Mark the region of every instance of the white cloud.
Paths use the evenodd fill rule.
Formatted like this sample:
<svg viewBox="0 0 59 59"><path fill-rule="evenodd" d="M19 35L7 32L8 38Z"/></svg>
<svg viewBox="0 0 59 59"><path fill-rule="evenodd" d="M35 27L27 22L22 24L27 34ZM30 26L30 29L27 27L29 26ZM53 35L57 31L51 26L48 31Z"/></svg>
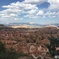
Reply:
<svg viewBox="0 0 59 59"><path fill-rule="evenodd" d="M46 2L48 0L25 0L25 3L36 4L40 4Z"/></svg>
<svg viewBox="0 0 59 59"><path fill-rule="evenodd" d="M55 18L57 16L52 16L52 18Z"/></svg>
<svg viewBox="0 0 59 59"><path fill-rule="evenodd" d="M51 4L59 4L59 0L49 0L47 1Z"/></svg>
<svg viewBox="0 0 59 59"><path fill-rule="evenodd" d="M48 12L50 11L47 12L44 14L46 17L53 18L57 17L57 12L50 12L52 11Z"/></svg>
<svg viewBox="0 0 59 59"><path fill-rule="evenodd" d="M18 16L15 14L11 13L10 16Z"/></svg>
<svg viewBox="0 0 59 59"><path fill-rule="evenodd" d="M4 17L8 18L9 17L13 17L18 16L16 15L18 14L7 12L2 11L4 12L0 12L0 17Z"/></svg>
<svg viewBox="0 0 59 59"><path fill-rule="evenodd" d="M20 15L22 15L22 13L25 14L22 12L27 12L29 14L34 14L38 8L36 5L28 4L23 3L25 2L21 2L17 1L19 2L12 3L9 5L5 5L1 7L6 8L5 10L1 11L0 12L1 17L14 17Z"/></svg>
<svg viewBox="0 0 59 59"><path fill-rule="evenodd" d="M59 0L49 0L47 1L51 4L50 5L49 9L59 10L58 6L59 8Z"/></svg>
<svg viewBox="0 0 59 59"><path fill-rule="evenodd" d="M59 11L56 12L54 11L55 12L49 11L44 14L46 17L54 18L59 16Z"/></svg>
<svg viewBox="0 0 59 59"><path fill-rule="evenodd" d="M46 12L45 15L56 15L56 12Z"/></svg>
<svg viewBox="0 0 59 59"><path fill-rule="evenodd" d="M27 12L30 14L36 14L38 10L36 9L31 9L31 10Z"/></svg>
<svg viewBox="0 0 59 59"><path fill-rule="evenodd" d="M59 11L58 10L57 15L59 15Z"/></svg>
<svg viewBox="0 0 59 59"><path fill-rule="evenodd" d="M39 10L37 14L38 15L43 15L44 13L44 11L40 10Z"/></svg>
<svg viewBox="0 0 59 59"><path fill-rule="evenodd" d="M1 6L4 8L16 9L24 10L31 9L37 9L36 5L26 4L23 2L18 2L14 3L9 4L11 5Z"/></svg>
<svg viewBox="0 0 59 59"><path fill-rule="evenodd" d="M59 0L54 1L56 0L34 0L35 1L31 0L26 0L22 2L17 1L19 2L11 3L12 4L1 6L6 9L1 11L0 12L0 19L8 19L17 20L15 21L19 20L23 20L24 18L37 19L40 17L46 18L47 16L50 17L57 17L59 14L59 8L58 9L59 5ZM49 8L45 10L39 9L37 6L37 4L40 4L45 2L48 1L50 4ZM57 11L52 12L54 8L55 11L57 8L58 11L56 12ZM22 17L22 18L21 19L21 17Z"/></svg>
<svg viewBox="0 0 59 59"><path fill-rule="evenodd" d="M23 20L23 18L14 18L15 21L19 20Z"/></svg>
<svg viewBox="0 0 59 59"><path fill-rule="evenodd" d="M34 20L38 19L38 16L36 15L32 15L29 14L24 16L26 18L34 19Z"/></svg>
<svg viewBox="0 0 59 59"><path fill-rule="evenodd" d="M29 22L29 24L34 24L34 22Z"/></svg>

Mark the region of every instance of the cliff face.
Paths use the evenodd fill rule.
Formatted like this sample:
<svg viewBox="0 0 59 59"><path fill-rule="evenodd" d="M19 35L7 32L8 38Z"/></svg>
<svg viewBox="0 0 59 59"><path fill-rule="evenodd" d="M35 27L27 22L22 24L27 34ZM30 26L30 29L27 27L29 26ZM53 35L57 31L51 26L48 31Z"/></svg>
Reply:
<svg viewBox="0 0 59 59"><path fill-rule="evenodd" d="M6 28L1 28L0 31L0 42L1 40L4 44L5 43L6 48L8 49L13 48L18 52L26 53L31 54L37 54L35 55L44 53L49 52L48 47L47 49L46 45L50 45L51 41L55 39L58 40L59 38L59 29L58 29L54 27L47 27L43 28L33 28L35 29L31 28L32 29L28 28L24 29L26 28L22 29L21 27L20 29ZM59 45L58 43L57 45ZM54 43L53 42L53 44L54 44Z"/></svg>

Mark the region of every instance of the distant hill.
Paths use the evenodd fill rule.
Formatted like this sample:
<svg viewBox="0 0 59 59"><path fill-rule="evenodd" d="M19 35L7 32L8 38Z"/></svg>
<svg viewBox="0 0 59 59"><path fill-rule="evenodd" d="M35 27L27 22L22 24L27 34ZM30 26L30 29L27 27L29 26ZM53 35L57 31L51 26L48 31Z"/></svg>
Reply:
<svg viewBox="0 0 59 59"><path fill-rule="evenodd" d="M54 23L56 24L48 24L44 26L55 26L59 27L59 23Z"/></svg>
<svg viewBox="0 0 59 59"><path fill-rule="evenodd" d="M11 23L7 24L3 24L5 25L1 24L0 25L1 28L2 26L5 27L18 28L38 28L51 27L55 27L59 28L59 24L45 24L47 25L36 24L32 23L34 24L28 23Z"/></svg>
<svg viewBox="0 0 59 59"><path fill-rule="evenodd" d="M0 26L5 26L2 24L0 24Z"/></svg>
<svg viewBox="0 0 59 59"><path fill-rule="evenodd" d="M0 24L0 29L9 29L12 28L3 24Z"/></svg>
<svg viewBox="0 0 59 59"><path fill-rule="evenodd" d="M59 27L59 24L52 24L54 25L58 27Z"/></svg>
<svg viewBox="0 0 59 59"><path fill-rule="evenodd" d="M7 25L13 28L42 28L44 26L40 24L36 24L24 23L11 23Z"/></svg>

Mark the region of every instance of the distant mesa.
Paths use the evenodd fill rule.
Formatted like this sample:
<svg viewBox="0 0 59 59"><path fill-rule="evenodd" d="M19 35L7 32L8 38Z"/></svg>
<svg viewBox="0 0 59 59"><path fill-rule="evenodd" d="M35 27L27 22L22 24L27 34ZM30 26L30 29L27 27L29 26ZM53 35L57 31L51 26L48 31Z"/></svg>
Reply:
<svg viewBox="0 0 59 59"><path fill-rule="evenodd" d="M0 27L4 27L17 28L45 28L43 27L47 28L45 27L51 27L59 29L59 24L50 24L44 25L38 24L26 23L10 23L8 24L3 24L5 25L1 24L0 23Z"/></svg>
<svg viewBox="0 0 59 59"><path fill-rule="evenodd" d="M49 25L44 27L51 27L59 29L58 26L54 25Z"/></svg>
<svg viewBox="0 0 59 59"><path fill-rule="evenodd" d="M43 25L38 24L26 23L12 23L7 25L10 27L15 28L41 28L42 26Z"/></svg>
<svg viewBox="0 0 59 59"><path fill-rule="evenodd" d="M29 26L23 25L21 26L10 26L13 28L29 28Z"/></svg>

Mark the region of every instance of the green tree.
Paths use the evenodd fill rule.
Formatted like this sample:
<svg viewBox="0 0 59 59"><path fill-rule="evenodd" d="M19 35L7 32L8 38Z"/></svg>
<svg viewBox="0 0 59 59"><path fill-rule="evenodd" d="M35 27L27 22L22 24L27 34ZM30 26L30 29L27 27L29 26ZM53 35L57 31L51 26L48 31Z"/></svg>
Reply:
<svg viewBox="0 0 59 59"><path fill-rule="evenodd" d="M5 52L6 51L5 44L1 42L0 43L0 53Z"/></svg>

